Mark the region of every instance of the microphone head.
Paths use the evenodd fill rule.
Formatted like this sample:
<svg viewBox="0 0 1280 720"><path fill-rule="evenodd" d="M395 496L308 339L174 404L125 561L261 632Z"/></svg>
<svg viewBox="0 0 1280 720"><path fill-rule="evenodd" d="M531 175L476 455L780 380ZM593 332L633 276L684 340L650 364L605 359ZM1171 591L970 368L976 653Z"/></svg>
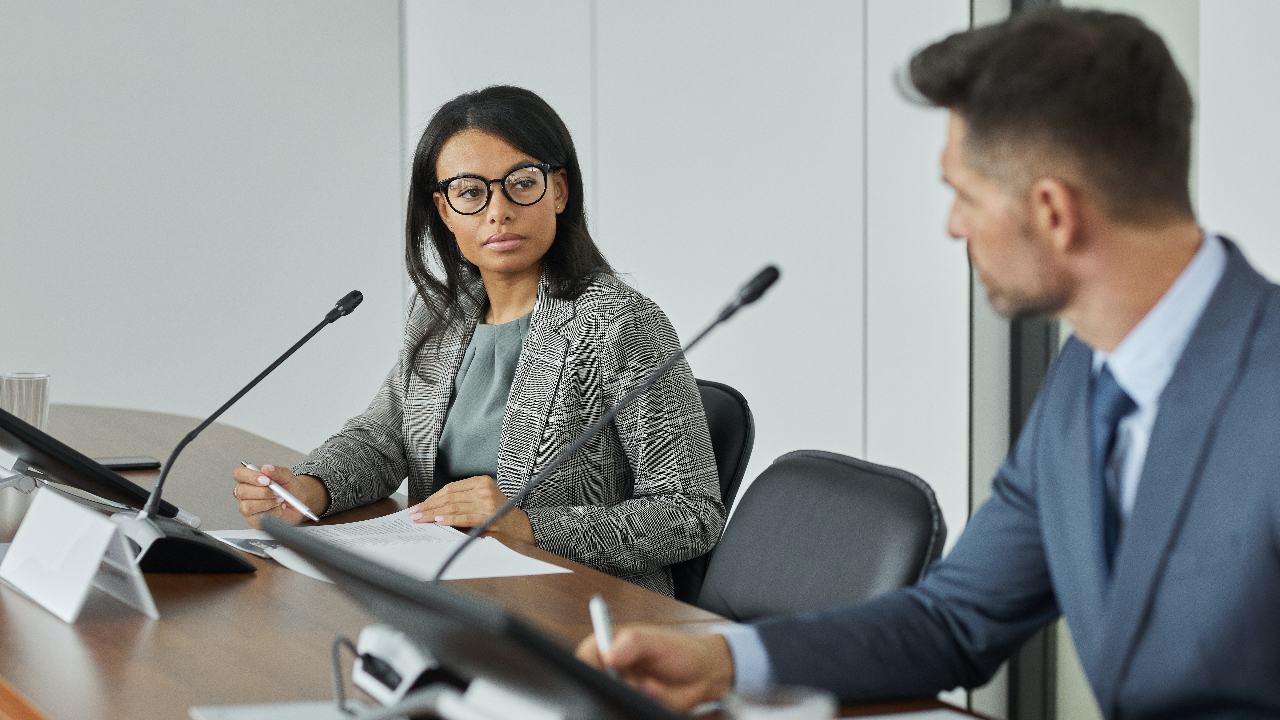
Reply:
<svg viewBox="0 0 1280 720"><path fill-rule="evenodd" d="M361 292L357 290L353 290L338 301L336 305L341 311L342 316L348 315L363 301L363 296Z"/></svg>
<svg viewBox="0 0 1280 720"><path fill-rule="evenodd" d="M769 265L764 268L744 286L739 295L739 306L752 303L759 299L769 287L777 281L781 273L775 265Z"/></svg>
<svg viewBox="0 0 1280 720"><path fill-rule="evenodd" d="M326 314L326 319L328 323L333 323L339 318L349 314L363 301L363 294L359 291L353 290L338 301L333 309Z"/></svg>

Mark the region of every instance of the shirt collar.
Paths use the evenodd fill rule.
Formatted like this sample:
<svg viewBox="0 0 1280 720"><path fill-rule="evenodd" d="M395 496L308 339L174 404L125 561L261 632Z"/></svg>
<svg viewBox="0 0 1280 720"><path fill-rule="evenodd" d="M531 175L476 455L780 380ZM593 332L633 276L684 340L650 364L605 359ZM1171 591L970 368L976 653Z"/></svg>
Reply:
<svg viewBox="0 0 1280 720"><path fill-rule="evenodd" d="M1191 261L1157 303L1111 353L1094 350L1093 367L1095 373L1106 363L1120 386L1141 409L1153 408L1168 382L1192 332L1225 270L1227 255L1224 245L1215 237L1203 236L1201 246Z"/></svg>

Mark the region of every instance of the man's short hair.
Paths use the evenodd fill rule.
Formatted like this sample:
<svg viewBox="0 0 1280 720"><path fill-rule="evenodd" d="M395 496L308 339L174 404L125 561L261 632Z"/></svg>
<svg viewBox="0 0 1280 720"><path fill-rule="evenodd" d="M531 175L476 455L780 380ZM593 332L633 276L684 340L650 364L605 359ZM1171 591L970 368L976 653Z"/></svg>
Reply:
<svg viewBox="0 0 1280 720"><path fill-rule="evenodd" d="M964 119L967 128L966 151L977 169L1009 186L1021 189L1065 163L1096 196L1109 216L1123 222L1144 222L1174 213L1194 217L1188 187L1193 103L1188 87L1161 38L1136 18L1121 14L1053 8L1018 15L998 24L957 33L918 52L909 63L910 82L929 104L953 110Z"/></svg>

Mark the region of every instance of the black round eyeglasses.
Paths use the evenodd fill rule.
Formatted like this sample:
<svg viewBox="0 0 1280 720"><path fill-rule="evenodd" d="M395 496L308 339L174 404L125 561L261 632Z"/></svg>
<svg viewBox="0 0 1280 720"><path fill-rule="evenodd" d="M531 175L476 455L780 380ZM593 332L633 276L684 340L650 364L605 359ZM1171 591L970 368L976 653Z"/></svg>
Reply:
<svg viewBox="0 0 1280 720"><path fill-rule="evenodd" d="M437 190L443 192L450 207L456 212L463 215L473 215L485 210L492 196L492 183L499 183L505 196L514 204L522 206L534 205L546 195L548 174L561 167L543 163L518 166L511 170L501 178L490 180L477 175L464 174L441 181L437 185Z"/></svg>

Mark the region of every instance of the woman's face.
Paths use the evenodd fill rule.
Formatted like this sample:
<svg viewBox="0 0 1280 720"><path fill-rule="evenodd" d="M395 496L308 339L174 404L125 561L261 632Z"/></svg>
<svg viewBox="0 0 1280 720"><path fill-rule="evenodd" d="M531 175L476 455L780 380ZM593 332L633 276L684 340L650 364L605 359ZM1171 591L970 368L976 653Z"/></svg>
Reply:
<svg viewBox="0 0 1280 720"><path fill-rule="evenodd" d="M479 268L484 280L540 274L542 259L556 236L556 216L563 210L568 198L567 172L562 169L552 172L547 181L546 194L536 203L526 206L514 204L502 190L498 181L491 184L492 194L486 207L474 215L459 214L451 207L442 191L434 192L434 201L441 216L454 235L463 256ZM515 167L544 162L517 150L497 136L473 130L456 134L443 145L436 166L436 177L443 180L462 175L477 175L490 180L499 180Z"/></svg>

